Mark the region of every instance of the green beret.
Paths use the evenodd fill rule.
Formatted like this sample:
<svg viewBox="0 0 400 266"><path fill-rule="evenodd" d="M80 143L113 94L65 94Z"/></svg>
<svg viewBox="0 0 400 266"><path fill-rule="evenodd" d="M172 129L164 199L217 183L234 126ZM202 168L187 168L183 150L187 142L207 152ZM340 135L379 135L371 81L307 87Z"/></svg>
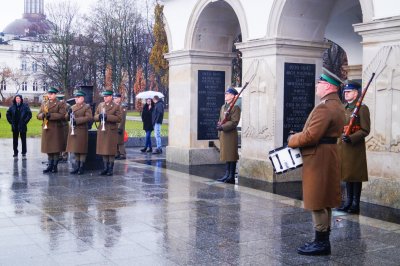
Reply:
<svg viewBox="0 0 400 266"><path fill-rule="evenodd" d="M48 89L48 93L55 93L55 94L59 92L59 90L53 87L52 87Z"/></svg>
<svg viewBox="0 0 400 266"><path fill-rule="evenodd" d="M113 95L113 91L107 90L105 91L103 91L102 94L104 96L112 96Z"/></svg>
<svg viewBox="0 0 400 266"><path fill-rule="evenodd" d="M77 97L82 96L86 96L86 93L84 91L80 90L79 90L75 92L74 91L74 96Z"/></svg>

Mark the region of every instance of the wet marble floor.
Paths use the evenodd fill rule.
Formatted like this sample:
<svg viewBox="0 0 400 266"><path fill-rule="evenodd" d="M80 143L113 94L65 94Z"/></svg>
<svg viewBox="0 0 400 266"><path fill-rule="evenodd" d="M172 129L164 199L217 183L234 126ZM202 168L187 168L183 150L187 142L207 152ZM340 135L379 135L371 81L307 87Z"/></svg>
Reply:
<svg viewBox="0 0 400 266"><path fill-rule="evenodd" d="M28 139L28 155L26 160L12 158L12 141L4 138L0 143L0 265L304 265L400 265L400 225L371 218L334 212L333 225L331 237L332 255L319 257L300 256L295 252L298 245L313 238L311 214L303 209L301 201L263 191L236 185L221 184L175 167L165 167L164 155L143 154L134 149L128 149L128 160L116 162L114 176L108 177L99 176L96 171L87 172L84 176L73 176L69 174L69 164L60 164L58 174L42 174L45 158L40 152L40 143L38 139Z"/></svg>

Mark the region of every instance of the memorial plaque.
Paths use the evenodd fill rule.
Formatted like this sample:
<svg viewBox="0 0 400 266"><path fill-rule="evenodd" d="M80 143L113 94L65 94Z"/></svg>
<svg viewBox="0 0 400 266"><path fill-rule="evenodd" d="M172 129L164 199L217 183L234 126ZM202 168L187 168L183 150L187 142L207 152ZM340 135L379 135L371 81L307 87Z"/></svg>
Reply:
<svg viewBox="0 0 400 266"><path fill-rule="evenodd" d="M302 130L309 114L313 109L315 101L315 64L285 63L284 70L284 107L283 130L283 145L287 145L287 138L290 131L298 132Z"/></svg>
<svg viewBox="0 0 400 266"><path fill-rule="evenodd" d="M216 128L219 117L220 109L224 103L225 85L225 71L212 71L198 70L198 121L197 125L198 129L197 140L211 140L218 139L218 132Z"/></svg>

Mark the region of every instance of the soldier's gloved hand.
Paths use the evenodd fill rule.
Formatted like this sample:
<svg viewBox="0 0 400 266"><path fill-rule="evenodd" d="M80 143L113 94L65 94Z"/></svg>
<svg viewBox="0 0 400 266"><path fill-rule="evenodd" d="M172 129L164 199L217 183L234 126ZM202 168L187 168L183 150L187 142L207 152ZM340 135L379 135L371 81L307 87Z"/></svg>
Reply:
<svg viewBox="0 0 400 266"><path fill-rule="evenodd" d="M72 125L75 127L77 125L76 120L73 120Z"/></svg>
<svg viewBox="0 0 400 266"><path fill-rule="evenodd" d="M217 125L217 130L219 131L223 131L223 127L221 125Z"/></svg>
<svg viewBox="0 0 400 266"><path fill-rule="evenodd" d="M122 129L118 129L118 134L121 135L122 135L123 131Z"/></svg>
<svg viewBox="0 0 400 266"><path fill-rule="evenodd" d="M51 113L47 113L45 116L46 119L49 120L51 116Z"/></svg>
<svg viewBox="0 0 400 266"><path fill-rule="evenodd" d="M346 135L342 135L342 141L346 143L352 143L351 138L350 137Z"/></svg>
<svg viewBox="0 0 400 266"><path fill-rule="evenodd" d="M107 121L107 114L105 114L103 115L104 121Z"/></svg>
<svg viewBox="0 0 400 266"><path fill-rule="evenodd" d="M104 114L99 114L99 119L101 122L104 118L104 121L107 121L107 115L106 114L102 115Z"/></svg>
<svg viewBox="0 0 400 266"><path fill-rule="evenodd" d="M72 108L68 109L68 115L71 115L72 111Z"/></svg>

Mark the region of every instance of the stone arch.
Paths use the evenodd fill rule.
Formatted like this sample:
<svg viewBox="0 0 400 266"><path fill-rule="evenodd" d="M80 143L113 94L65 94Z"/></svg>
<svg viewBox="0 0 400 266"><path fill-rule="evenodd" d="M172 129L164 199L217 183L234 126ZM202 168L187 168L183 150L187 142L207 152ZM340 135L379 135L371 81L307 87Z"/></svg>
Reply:
<svg viewBox="0 0 400 266"><path fill-rule="evenodd" d="M168 22L165 16L163 17L164 25L164 29L166 33L167 38L168 48L169 51L173 51L173 44L171 32Z"/></svg>
<svg viewBox="0 0 400 266"><path fill-rule="evenodd" d="M289 37L283 35L288 34L287 29L296 29L300 25L305 26L304 22L305 15L309 14L318 15L321 25L319 25L322 29L326 26L329 13L330 11L329 7L331 7L335 4L336 0L323 1L315 0L307 0L303 1L293 0L275 0L272 6L269 18L266 36L269 37ZM374 15L373 0L357 0L360 4L362 12L362 22L371 22ZM289 14L293 11L293 7L296 6L303 6L305 13L300 13L300 17L304 17L296 20L289 20L290 22L285 21L285 14ZM305 40L316 40L314 39L319 36L319 40L323 39L323 33L319 32L316 35L311 33L304 37ZM281 26L286 23L286 27ZM309 2L309 4L305 4L305 2ZM281 31L283 27L285 30Z"/></svg>
<svg viewBox="0 0 400 266"><path fill-rule="evenodd" d="M205 23L207 12L211 11L211 8L207 8L212 5L227 8L225 15L235 14L235 16L232 21L223 16L225 14L221 14L220 19L222 23L214 24L213 26L213 30L227 31L228 24L236 20L239 26L239 31L242 36L242 41L248 40L248 30L247 21L244 10L239 0L226 0L222 1L210 0L200 0L195 6L190 17L188 25L185 36L185 50L197 50L195 49L203 50L199 46L199 42L195 41L196 34L200 33L199 32L199 24ZM228 50L218 49L216 51L226 52ZM207 49L210 50L210 47Z"/></svg>

